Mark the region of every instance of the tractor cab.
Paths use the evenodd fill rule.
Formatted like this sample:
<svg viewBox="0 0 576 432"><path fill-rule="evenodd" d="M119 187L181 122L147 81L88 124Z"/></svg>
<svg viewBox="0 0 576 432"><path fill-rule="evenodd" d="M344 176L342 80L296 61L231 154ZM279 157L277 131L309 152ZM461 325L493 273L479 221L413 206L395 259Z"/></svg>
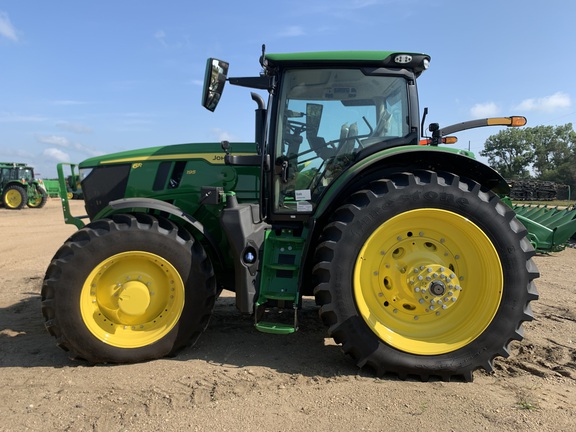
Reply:
<svg viewBox="0 0 576 432"><path fill-rule="evenodd" d="M263 211L268 221L283 221L306 220L315 212L326 190L353 164L383 149L405 145L419 145L419 120L416 78L428 65L430 58L423 54L383 52L342 52L287 54L262 54L261 61L264 70L258 78L227 78L228 63L209 58L204 89L204 107L214 111L227 80L232 84L267 90L270 98L266 109L262 101L257 111L256 136L258 158L228 157L229 164L253 163L263 165L262 192L268 199L262 202Z"/></svg>

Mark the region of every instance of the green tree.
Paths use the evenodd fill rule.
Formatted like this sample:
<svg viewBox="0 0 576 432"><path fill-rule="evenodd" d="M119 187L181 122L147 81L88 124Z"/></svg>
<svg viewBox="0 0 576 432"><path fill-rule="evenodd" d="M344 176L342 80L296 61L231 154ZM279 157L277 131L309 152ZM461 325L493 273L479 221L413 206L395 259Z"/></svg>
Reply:
<svg viewBox="0 0 576 432"><path fill-rule="evenodd" d="M576 149L576 133L573 129L571 123L561 126L541 126L529 128L525 131L530 135L534 146L535 156L533 167L535 177L544 180L552 181L563 184L568 184L573 187L576 183L575 167L576 163L575 153Z"/></svg>
<svg viewBox="0 0 576 432"><path fill-rule="evenodd" d="M481 156L488 158L488 164L497 170L504 177L510 179L522 179L530 177L530 173L529 168L533 161L535 154L533 145L528 139L525 129L519 129L511 128L500 131L496 135L492 135L486 140L484 150L480 151Z"/></svg>
<svg viewBox="0 0 576 432"><path fill-rule="evenodd" d="M501 130L498 134L490 136L485 143L485 148L480 152L481 156L488 158L489 165L498 170L505 178L514 179L534 178L569 185L572 191L572 196L576 195L576 134L571 123L560 126L538 126L530 128Z"/></svg>

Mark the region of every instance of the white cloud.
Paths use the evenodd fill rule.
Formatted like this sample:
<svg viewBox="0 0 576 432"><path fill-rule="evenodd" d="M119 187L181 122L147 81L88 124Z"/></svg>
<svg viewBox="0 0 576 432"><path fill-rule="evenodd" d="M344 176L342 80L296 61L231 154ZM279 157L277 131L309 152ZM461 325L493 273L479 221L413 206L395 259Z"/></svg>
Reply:
<svg viewBox="0 0 576 432"><path fill-rule="evenodd" d="M4 143L0 141L0 156L3 159L13 159L17 160L26 159L30 159L34 157L34 154L26 149L11 147L9 143Z"/></svg>
<svg viewBox="0 0 576 432"><path fill-rule="evenodd" d="M164 46L166 46L167 45L166 40L166 35L164 31L163 30L159 30L154 33L154 37L158 42Z"/></svg>
<svg viewBox="0 0 576 432"><path fill-rule="evenodd" d="M236 139L233 135L226 131L218 128L214 128L211 130L211 134L215 137L216 140L221 141L235 141Z"/></svg>
<svg viewBox="0 0 576 432"><path fill-rule="evenodd" d="M306 7L298 10L300 13L330 15L338 15L344 18L345 14L351 11L362 10L374 6L382 5L382 0L328 0L312 2L305 0L301 3L306 3ZM406 3L406 0L396 0L403 5Z"/></svg>
<svg viewBox="0 0 576 432"><path fill-rule="evenodd" d="M0 35L9 39L16 42L18 41L18 38L16 30L12 24L10 20L8 15L4 12L0 12Z"/></svg>
<svg viewBox="0 0 576 432"><path fill-rule="evenodd" d="M488 102L486 103L482 103L476 104L472 107L470 111L473 118L482 118L491 117L497 115L500 111L496 103L492 102Z"/></svg>
<svg viewBox="0 0 576 432"><path fill-rule="evenodd" d="M524 100L514 108L520 111L532 111L551 112L565 108L569 108L572 104L570 96L562 92L557 92L551 95L539 98L530 98Z"/></svg>
<svg viewBox="0 0 576 432"><path fill-rule="evenodd" d="M79 123L65 122L60 122L56 124L56 126L64 130L80 134L87 134L92 133L92 128L83 124Z"/></svg>
<svg viewBox="0 0 576 432"><path fill-rule="evenodd" d="M65 137L54 135L37 135L36 137L37 141L44 144L55 145L62 147L68 147L71 145L70 144L69 140Z"/></svg>
<svg viewBox="0 0 576 432"><path fill-rule="evenodd" d="M28 116L22 115L6 112L0 112L0 122L5 123L10 123L33 122L43 122L49 119L45 117L35 116Z"/></svg>
<svg viewBox="0 0 576 432"><path fill-rule="evenodd" d="M299 26L290 26L283 29L283 30L279 32L278 36L283 37L294 37L306 35L303 29Z"/></svg>
<svg viewBox="0 0 576 432"><path fill-rule="evenodd" d="M58 106L71 106L82 105L86 104L86 102L73 100L56 100L49 102L53 105Z"/></svg>
<svg viewBox="0 0 576 432"><path fill-rule="evenodd" d="M37 135L36 138L38 142L54 146L62 147L67 149L74 150L80 153L85 154L89 156L98 156L104 154L103 152L92 147L78 142L74 142L65 137L56 135ZM54 148L50 148L46 150L53 152L57 149ZM68 153L65 157L69 158Z"/></svg>
<svg viewBox="0 0 576 432"><path fill-rule="evenodd" d="M104 152L97 150L90 146L76 142L71 144L71 147L79 152L87 155L92 157L93 156L99 156L104 154Z"/></svg>
<svg viewBox="0 0 576 432"><path fill-rule="evenodd" d="M347 8L353 10L357 9L361 9L372 6L377 5L379 5L381 2L377 0L355 0L350 2L346 2L346 4L342 7Z"/></svg>
<svg viewBox="0 0 576 432"><path fill-rule="evenodd" d="M56 148L49 148L44 150L43 155L45 158L58 162L70 162L70 155Z"/></svg>

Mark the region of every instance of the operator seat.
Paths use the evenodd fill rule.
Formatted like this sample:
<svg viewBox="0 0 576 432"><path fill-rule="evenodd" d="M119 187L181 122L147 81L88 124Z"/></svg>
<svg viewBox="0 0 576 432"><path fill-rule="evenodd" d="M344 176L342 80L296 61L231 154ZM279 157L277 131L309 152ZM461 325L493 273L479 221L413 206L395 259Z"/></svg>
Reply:
<svg viewBox="0 0 576 432"><path fill-rule="evenodd" d="M392 116L390 112L386 108L385 104L381 103L383 104L378 104L378 112L377 114L378 122L372 136L377 137L382 137L386 136L389 130L390 122Z"/></svg>
<svg viewBox="0 0 576 432"><path fill-rule="evenodd" d="M346 122L341 128L339 143L337 152L337 156L348 154L352 154L353 152L356 141L356 137L358 136L358 127L356 122L349 126Z"/></svg>

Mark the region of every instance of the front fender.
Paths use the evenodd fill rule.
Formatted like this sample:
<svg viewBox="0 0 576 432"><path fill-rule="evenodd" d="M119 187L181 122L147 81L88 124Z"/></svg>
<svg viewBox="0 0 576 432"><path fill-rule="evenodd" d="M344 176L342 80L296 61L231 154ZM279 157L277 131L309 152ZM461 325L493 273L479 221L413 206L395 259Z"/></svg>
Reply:
<svg viewBox="0 0 576 432"><path fill-rule="evenodd" d="M117 200L111 202L97 214L94 220L100 219L128 209L142 209L140 211L154 210L170 214L180 220L185 224L190 226L206 240L219 261L221 263L225 262L224 258L216 240L210 234L199 221L179 208L167 202L150 198L143 198L137 197L135 198L125 198Z"/></svg>

